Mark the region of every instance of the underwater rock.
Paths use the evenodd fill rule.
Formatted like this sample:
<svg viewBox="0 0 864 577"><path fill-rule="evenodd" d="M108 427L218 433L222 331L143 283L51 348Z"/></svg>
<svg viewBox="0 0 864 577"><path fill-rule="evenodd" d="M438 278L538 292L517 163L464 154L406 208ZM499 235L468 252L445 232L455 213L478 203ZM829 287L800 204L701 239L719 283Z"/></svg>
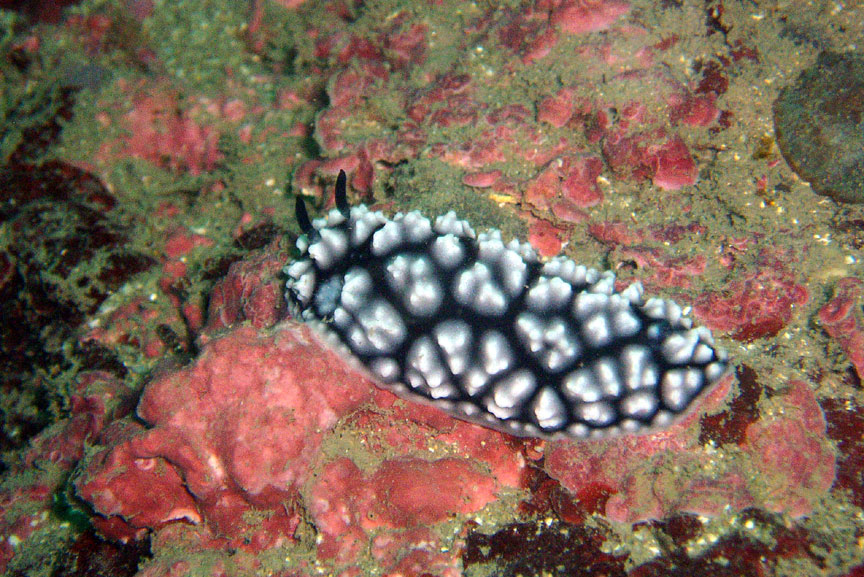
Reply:
<svg viewBox="0 0 864 577"><path fill-rule="evenodd" d="M815 192L843 202L864 203L864 86L864 59L847 55L824 52L818 58L816 64L802 73L794 84L783 89L773 106L775 130L780 150L792 169L803 179L809 182Z"/></svg>

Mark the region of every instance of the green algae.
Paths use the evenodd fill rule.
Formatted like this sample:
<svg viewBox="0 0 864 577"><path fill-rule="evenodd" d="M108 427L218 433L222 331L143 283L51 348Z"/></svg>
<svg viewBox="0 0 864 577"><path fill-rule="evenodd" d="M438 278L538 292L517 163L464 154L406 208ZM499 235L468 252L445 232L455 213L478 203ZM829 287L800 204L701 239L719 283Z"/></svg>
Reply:
<svg viewBox="0 0 864 577"><path fill-rule="evenodd" d="M0 95L0 167L8 162L12 154L27 144L27 136L54 119L63 105L63 100L54 55L41 51L34 55L28 54L15 44L23 39L20 34L23 24L17 14L0 10Z"/></svg>

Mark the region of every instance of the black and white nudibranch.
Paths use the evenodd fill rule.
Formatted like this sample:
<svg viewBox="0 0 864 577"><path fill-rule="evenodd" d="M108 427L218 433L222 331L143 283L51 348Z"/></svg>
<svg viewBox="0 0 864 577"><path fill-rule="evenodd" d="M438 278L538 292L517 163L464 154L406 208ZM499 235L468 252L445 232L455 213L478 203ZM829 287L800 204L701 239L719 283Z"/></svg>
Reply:
<svg viewBox="0 0 864 577"><path fill-rule="evenodd" d="M310 221L302 198L297 198L296 215L304 234L296 242L302 258L284 268L288 277L286 295L292 315L311 323L330 340L358 360L380 385L405 398L429 402L456 417L519 436L550 438L595 438L627 433L645 433L668 426L725 374L727 367L726 353L716 347L709 329L694 326L675 302L658 298L644 299L639 282L617 293L612 272L598 272L560 256L542 262L529 244L514 240L505 244L497 230L479 234L451 211L433 221L414 211L389 218L364 206L348 206L345 174L341 171L336 184L336 206L326 217Z"/></svg>

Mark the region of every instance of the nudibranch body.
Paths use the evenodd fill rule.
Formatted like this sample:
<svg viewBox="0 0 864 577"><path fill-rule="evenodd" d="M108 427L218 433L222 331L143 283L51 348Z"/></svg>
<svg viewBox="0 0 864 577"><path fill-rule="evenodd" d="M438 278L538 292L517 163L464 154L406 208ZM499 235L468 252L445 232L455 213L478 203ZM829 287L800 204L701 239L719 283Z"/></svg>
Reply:
<svg viewBox="0 0 864 577"><path fill-rule="evenodd" d="M675 302L654 298L644 300L639 282L617 293L612 272L599 272L559 256L542 263L530 245L513 240L505 245L498 230L477 235L470 225L451 212L432 221L415 211L389 218L364 206L348 206L344 171L336 182L336 207L326 217L310 222L303 201L297 198L297 219L305 234L297 240L301 258L284 269L288 276L286 296L292 315L308 322L361 363L380 385L403 397L433 404L454 416L515 435L548 438L596 438L625 433L645 433L670 425L727 371L726 354L714 345L709 329L694 326Z"/></svg>

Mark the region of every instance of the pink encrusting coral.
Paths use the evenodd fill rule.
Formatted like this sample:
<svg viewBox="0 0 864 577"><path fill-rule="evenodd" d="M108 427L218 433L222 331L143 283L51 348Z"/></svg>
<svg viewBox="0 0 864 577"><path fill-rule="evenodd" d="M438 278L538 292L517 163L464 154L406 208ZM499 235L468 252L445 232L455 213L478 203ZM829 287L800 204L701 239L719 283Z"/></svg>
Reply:
<svg viewBox="0 0 864 577"><path fill-rule="evenodd" d="M430 562L453 565L455 552L441 556L442 536L435 532L435 525L478 511L495 500L502 489L518 487L524 462L520 452L509 447L505 435L454 420L423 405L407 405L375 387L330 350L321 346L308 328L289 322L269 336L247 326L211 342L193 366L156 377L146 388L137 411L148 427L129 421L116 421L98 438L103 447L76 482L79 495L91 504L99 515L94 522L108 537L124 539L179 523L195 524L195 538L211 547L239 547L251 553L297 541L295 533L307 513L319 532L318 558L338 564L355 563L370 544L416 530L419 541L399 539L379 562L384 566L396 565L407 555L421 549Z"/></svg>

